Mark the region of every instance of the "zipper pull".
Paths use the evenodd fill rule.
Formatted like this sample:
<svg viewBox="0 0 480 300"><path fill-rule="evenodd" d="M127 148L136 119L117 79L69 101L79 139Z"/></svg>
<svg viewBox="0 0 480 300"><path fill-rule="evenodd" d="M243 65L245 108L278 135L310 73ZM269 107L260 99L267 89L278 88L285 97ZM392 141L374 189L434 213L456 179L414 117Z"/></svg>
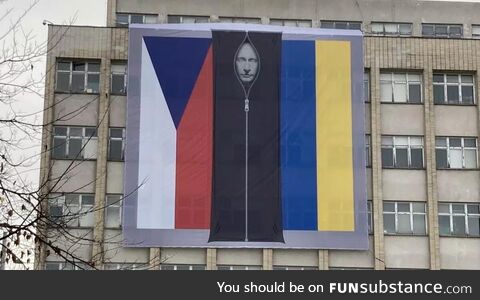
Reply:
<svg viewBox="0 0 480 300"><path fill-rule="evenodd" d="M248 112L249 110L249 100L247 99L245 99L245 107L244 108L245 112Z"/></svg>

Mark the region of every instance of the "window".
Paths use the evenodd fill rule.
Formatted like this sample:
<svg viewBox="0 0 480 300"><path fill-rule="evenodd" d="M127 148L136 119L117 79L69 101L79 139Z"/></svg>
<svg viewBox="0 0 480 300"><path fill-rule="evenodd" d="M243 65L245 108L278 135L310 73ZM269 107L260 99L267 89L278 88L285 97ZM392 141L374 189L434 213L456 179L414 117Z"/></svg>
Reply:
<svg viewBox="0 0 480 300"><path fill-rule="evenodd" d="M174 15L169 15L168 18L168 23L190 23L188 24L195 23L207 23L210 21L210 17L208 16L194 16Z"/></svg>
<svg viewBox="0 0 480 300"><path fill-rule="evenodd" d="M121 227L122 213L122 205L123 195L106 195L105 219L105 227L108 228L117 228Z"/></svg>
<svg viewBox="0 0 480 300"><path fill-rule="evenodd" d="M380 73L380 92L381 102L396 103L422 103L422 89L421 76L420 74L406 73L389 73Z"/></svg>
<svg viewBox="0 0 480 300"><path fill-rule="evenodd" d="M366 155L366 167L371 167L371 135L369 134L368 133L365 137Z"/></svg>
<svg viewBox="0 0 480 300"><path fill-rule="evenodd" d="M261 19L259 18L247 18L229 17L219 17L219 21L222 23L237 23L256 24L261 24Z"/></svg>
<svg viewBox="0 0 480 300"><path fill-rule="evenodd" d="M68 227L93 227L94 223L94 215L93 211L94 205L94 194L65 194L63 195L52 195L49 199L49 211L52 221L56 223L55 225L64 225Z"/></svg>
<svg viewBox="0 0 480 300"><path fill-rule="evenodd" d="M382 168L412 168L419 169L424 167L423 160L423 137L413 136L382 136L382 147L381 151L382 163Z"/></svg>
<svg viewBox="0 0 480 300"><path fill-rule="evenodd" d="M364 85L364 93L363 98L364 96L364 102L370 102L370 86L369 81L370 77L369 72L367 69L365 72L364 70L364 75L363 79Z"/></svg>
<svg viewBox="0 0 480 300"><path fill-rule="evenodd" d="M178 270L182 271L195 270L205 270L207 266L203 265L195 265L177 264L162 264L161 266L161 270Z"/></svg>
<svg viewBox="0 0 480 300"><path fill-rule="evenodd" d="M463 33L463 25L459 24L422 24L422 35L424 36L439 37L462 37Z"/></svg>
<svg viewBox="0 0 480 300"><path fill-rule="evenodd" d="M475 103L474 80L473 75L463 74L437 74L433 73L433 88L434 104L457 104L470 105Z"/></svg>
<svg viewBox="0 0 480 300"><path fill-rule="evenodd" d="M217 265L217 270L224 270L222 271L229 270L262 270L262 266L256 266L238 265Z"/></svg>
<svg viewBox="0 0 480 300"><path fill-rule="evenodd" d="M84 263L75 263L75 264L68 262L46 262L45 265L45 270L90 270L93 268Z"/></svg>
<svg viewBox="0 0 480 300"><path fill-rule="evenodd" d="M477 160L478 155L477 144L477 138L459 137L436 137L436 163L437 169L446 169L450 168L455 169L474 169L478 167Z"/></svg>
<svg viewBox="0 0 480 300"><path fill-rule="evenodd" d="M360 30L361 30L361 27L362 23L357 21L321 21L321 28L340 29Z"/></svg>
<svg viewBox="0 0 480 300"><path fill-rule="evenodd" d="M124 160L125 136L125 129L123 128L110 128L109 131L109 140L108 159L111 160L118 161L122 161Z"/></svg>
<svg viewBox="0 0 480 300"><path fill-rule="evenodd" d="M367 209L368 227L368 232L369 234L373 234L373 204L372 200L368 200L367 203Z"/></svg>
<svg viewBox="0 0 480 300"><path fill-rule="evenodd" d="M384 229L384 233L389 234L421 235L426 235L426 205L422 202L384 202L383 207Z"/></svg>
<svg viewBox="0 0 480 300"><path fill-rule="evenodd" d="M145 265L144 264L132 263L105 263L103 267L104 270L140 270L145 269Z"/></svg>
<svg viewBox="0 0 480 300"><path fill-rule="evenodd" d="M318 270L318 267L308 266L273 266L273 270Z"/></svg>
<svg viewBox="0 0 480 300"><path fill-rule="evenodd" d="M111 68L111 94L125 95L127 91L127 67L126 63L112 63Z"/></svg>
<svg viewBox="0 0 480 300"><path fill-rule="evenodd" d="M392 23L376 22L372 22L371 25L371 30L373 34L388 35L392 35L397 36L401 35L408 36L412 35L412 24L410 23Z"/></svg>
<svg viewBox="0 0 480 300"><path fill-rule="evenodd" d="M53 130L54 130L52 157L55 159L95 159L97 156L97 132L95 127L78 127L58 126L54 126Z"/></svg>
<svg viewBox="0 0 480 300"><path fill-rule="evenodd" d="M273 25L285 26L298 27L312 27L312 21L310 20L303 20L283 19L270 19L270 24Z"/></svg>
<svg viewBox="0 0 480 300"><path fill-rule="evenodd" d="M100 71L100 62L72 61L66 61L62 60L57 62L56 85L56 92L82 93L99 93Z"/></svg>
<svg viewBox="0 0 480 300"><path fill-rule="evenodd" d="M472 25L472 36L475 37L480 37L480 25Z"/></svg>
<svg viewBox="0 0 480 300"><path fill-rule="evenodd" d="M480 237L480 204L476 203L439 203L439 234L442 236L469 236Z"/></svg>
<svg viewBox="0 0 480 300"><path fill-rule="evenodd" d="M119 27L128 27L129 24L153 24L157 23L157 15L147 14L135 14L121 13L117 13L116 18L116 26Z"/></svg>

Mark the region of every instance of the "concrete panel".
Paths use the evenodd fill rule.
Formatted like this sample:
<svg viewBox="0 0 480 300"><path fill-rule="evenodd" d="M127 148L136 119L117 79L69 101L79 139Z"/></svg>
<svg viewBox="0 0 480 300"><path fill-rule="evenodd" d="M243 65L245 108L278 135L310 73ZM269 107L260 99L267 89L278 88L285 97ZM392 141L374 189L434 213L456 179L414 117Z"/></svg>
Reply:
<svg viewBox="0 0 480 300"><path fill-rule="evenodd" d="M440 240L440 255L441 269L463 269L480 270L480 256L479 252L480 248L480 239L476 238L458 238L442 237Z"/></svg>
<svg viewBox="0 0 480 300"><path fill-rule="evenodd" d="M426 172L423 170L414 170L392 169L382 169L383 191L383 200L403 200L422 201L426 201L427 196L426 183Z"/></svg>
<svg viewBox="0 0 480 300"><path fill-rule="evenodd" d="M124 163L122 162L107 162L107 182L106 193L109 194L123 194L124 167Z"/></svg>
<svg viewBox="0 0 480 300"><path fill-rule="evenodd" d="M90 261L91 259L92 248L93 246L91 242L90 242L93 238L93 229L89 228L90 229L69 229L67 233L60 233L60 232L51 230L48 234L49 240L52 241L53 245L57 246L61 249L65 250L75 258L82 259L86 261ZM51 261L60 262L65 261L65 259L56 254L49 248L50 254L47 258L47 261ZM68 259L72 259L70 255Z"/></svg>
<svg viewBox="0 0 480 300"><path fill-rule="evenodd" d="M95 183L96 161L83 161L61 160L53 160L51 179L50 185L53 189L54 192L60 192L93 193L95 192Z"/></svg>
<svg viewBox="0 0 480 300"><path fill-rule="evenodd" d="M394 104L393 104L381 104L381 120L382 128L381 133L388 135L424 135L424 110L423 105Z"/></svg>
<svg viewBox="0 0 480 300"><path fill-rule="evenodd" d="M369 236L369 250L365 251L335 250L329 250L329 267L337 267L360 268L374 268L373 242L373 236Z"/></svg>
<svg viewBox="0 0 480 300"><path fill-rule="evenodd" d="M478 114L476 106L461 106L435 105L435 134L438 136L478 136Z"/></svg>
<svg viewBox="0 0 480 300"><path fill-rule="evenodd" d="M478 202L480 199L480 171L445 170L437 170L438 201Z"/></svg>
<svg viewBox="0 0 480 300"><path fill-rule="evenodd" d="M217 265L242 265L259 266L263 266L263 251L260 249L217 249Z"/></svg>
<svg viewBox="0 0 480 300"><path fill-rule="evenodd" d="M110 263L137 263L144 264L149 262L149 248L126 248L122 247L122 239L123 239L121 230L109 230L104 231L104 246L105 262Z"/></svg>
<svg viewBox="0 0 480 300"><path fill-rule="evenodd" d="M430 269L429 246L428 237L408 236L385 236L384 240L385 248L385 262L387 268L413 268Z"/></svg>
<svg viewBox="0 0 480 300"><path fill-rule="evenodd" d="M197 264L206 265L206 249L198 249L176 248L162 248L161 251L161 264Z"/></svg>
<svg viewBox="0 0 480 300"><path fill-rule="evenodd" d="M318 250L312 250L274 249L273 252L273 266L307 266L318 267Z"/></svg>
<svg viewBox="0 0 480 300"><path fill-rule="evenodd" d="M72 125L91 126L96 127L98 120L98 95L70 94L57 94L55 97L54 118L53 123L57 125Z"/></svg>
<svg viewBox="0 0 480 300"><path fill-rule="evenodd" d="M109 115L110 127L126 127L126 96L111 96L110 111Z"/></svg>

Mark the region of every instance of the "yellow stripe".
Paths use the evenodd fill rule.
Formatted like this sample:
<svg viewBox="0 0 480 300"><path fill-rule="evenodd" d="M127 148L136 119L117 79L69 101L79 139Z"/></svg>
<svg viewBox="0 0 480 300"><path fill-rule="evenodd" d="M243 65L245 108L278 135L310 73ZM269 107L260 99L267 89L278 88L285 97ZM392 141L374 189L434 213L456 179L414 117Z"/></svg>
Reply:
<svg viewBox="0 0 480 300"><path fill-rule="evenodd" d="M318 231L354 231L353 170L352 145L351 81L351 69L350 42L344 41L316 41L316 135L317 157L317 177Z"/></svg>

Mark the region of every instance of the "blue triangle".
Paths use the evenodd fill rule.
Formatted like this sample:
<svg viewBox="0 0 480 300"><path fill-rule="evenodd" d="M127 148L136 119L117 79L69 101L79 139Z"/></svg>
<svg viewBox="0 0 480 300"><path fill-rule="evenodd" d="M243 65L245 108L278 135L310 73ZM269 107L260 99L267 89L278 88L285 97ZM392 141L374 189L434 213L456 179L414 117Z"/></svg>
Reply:
<svg viewBox="0 0 480 300"><path fill-rule="evenodd" d="M144 37L145 44L149 53L151 60L171 114L174 123L177 129L190 96L202 66L212 40L208 38L189 38L167 37L149 37Z"/></svg>

